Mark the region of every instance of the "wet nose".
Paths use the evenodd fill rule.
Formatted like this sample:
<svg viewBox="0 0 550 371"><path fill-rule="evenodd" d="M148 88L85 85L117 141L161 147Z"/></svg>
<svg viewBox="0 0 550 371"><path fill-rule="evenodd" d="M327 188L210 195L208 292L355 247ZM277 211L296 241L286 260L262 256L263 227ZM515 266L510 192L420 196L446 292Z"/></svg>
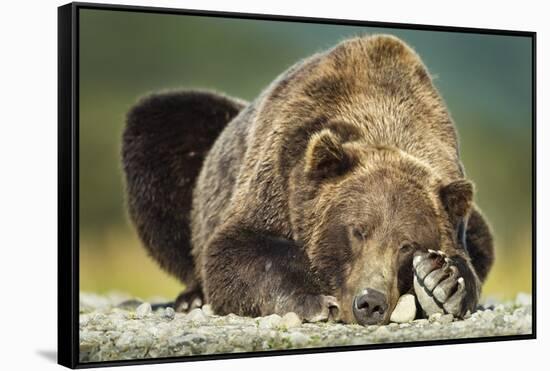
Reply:
<svg viewBox="0 0 550 371"><path fill-rule="evenodd" d="M386 296L378 290L367 288L354 298L353 303L353 314L359 324L364 325L380 324L383 320L388 306L387 305Z"/></svg>

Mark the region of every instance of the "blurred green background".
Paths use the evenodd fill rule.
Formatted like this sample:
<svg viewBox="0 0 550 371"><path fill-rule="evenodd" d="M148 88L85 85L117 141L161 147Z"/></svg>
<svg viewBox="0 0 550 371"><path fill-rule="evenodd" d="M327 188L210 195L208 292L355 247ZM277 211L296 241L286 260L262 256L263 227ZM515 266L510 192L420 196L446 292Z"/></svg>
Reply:
<svg viewBox="0 0 550 371"><path fill-rule="evenodd" d="M331 47L344 38L361 34L388 33L404 39L419 53L433 75L457 125L461 142L461 153L467 174L476 183L478 203L492 224L496 237L496 263L483 292L484 297L512 298L520 291L531 292L532 171L531 124L532 81L531 39L519 37L331 25L325 25L154 14L84 9L80 11L80 290L102 292L118 290L142 297L158 295L173 298L183 287L158 268L142 248L126 216L120 158L120 143L126 112L142 95L159 90L199 87L213 89L248 100L252 99L281 72L298 60L318 51Z"/></svg>

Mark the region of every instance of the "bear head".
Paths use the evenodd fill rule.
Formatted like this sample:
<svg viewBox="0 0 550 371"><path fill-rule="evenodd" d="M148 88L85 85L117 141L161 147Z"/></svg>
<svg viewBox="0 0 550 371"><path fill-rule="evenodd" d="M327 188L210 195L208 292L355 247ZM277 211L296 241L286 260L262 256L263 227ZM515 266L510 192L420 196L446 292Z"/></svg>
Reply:
<svg viewBox="0 0 550 371"><path fill-rule="evenodd" d="M340 302L341 318L346 322L369 324L387 323L399 297L411 291L413 286L412 260L415 252L431 249L452 251L457 246L472 203L473 184L463 178L445 182L425 164L397 148L371 145L360 140L347 140L331 129L324 129L312 136L306 150L302 169L296 168L291 177L291 211L297 239L304 241L313 268L321 281ZM368 306L367 311L357 311Z"/></svg>

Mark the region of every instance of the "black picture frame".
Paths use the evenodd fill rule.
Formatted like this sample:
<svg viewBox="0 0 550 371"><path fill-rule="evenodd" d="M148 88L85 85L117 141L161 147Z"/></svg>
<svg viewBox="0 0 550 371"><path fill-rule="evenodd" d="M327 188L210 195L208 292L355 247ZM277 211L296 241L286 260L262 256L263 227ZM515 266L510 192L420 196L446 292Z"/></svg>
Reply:
<svg viewBox="0 0 550 371"><path fill-rule="evenodd" d="M89 3L76 2L58 7L58 363L69 368L82 368L192 361L298 354L423 346L536 339L537 328L536 231L536 51L536 32L477 28L471 28L335 19L227 12ZM533 297L532 310L532 334L461 339L452 339L366 345L340 346L325 348L281 350L230 354L217 354L162 358L79 363L79 356L79 228L79 28L79 12L84 9L98 9L116 12L132 12L183 15L197 15L211 17L231 18L325 24L379 27L389 27L397 29L423 30L496 35L522 36L530 38L532 43L532 157L532 293Z"/></svg>

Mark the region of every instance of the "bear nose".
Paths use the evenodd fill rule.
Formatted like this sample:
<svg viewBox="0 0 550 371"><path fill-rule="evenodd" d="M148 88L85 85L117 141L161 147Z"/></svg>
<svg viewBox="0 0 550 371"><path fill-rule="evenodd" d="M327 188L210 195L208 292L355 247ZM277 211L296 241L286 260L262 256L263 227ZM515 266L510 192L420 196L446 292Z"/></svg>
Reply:
<svg viewBox="0 0 550 371"><path fill-rule="evenodd" d="M386 296L378 290L367 288L358 295L354 297L353 304L353 314L359 324L364 325L380 324L383 320L388 306L387 305Z"/></svg>

